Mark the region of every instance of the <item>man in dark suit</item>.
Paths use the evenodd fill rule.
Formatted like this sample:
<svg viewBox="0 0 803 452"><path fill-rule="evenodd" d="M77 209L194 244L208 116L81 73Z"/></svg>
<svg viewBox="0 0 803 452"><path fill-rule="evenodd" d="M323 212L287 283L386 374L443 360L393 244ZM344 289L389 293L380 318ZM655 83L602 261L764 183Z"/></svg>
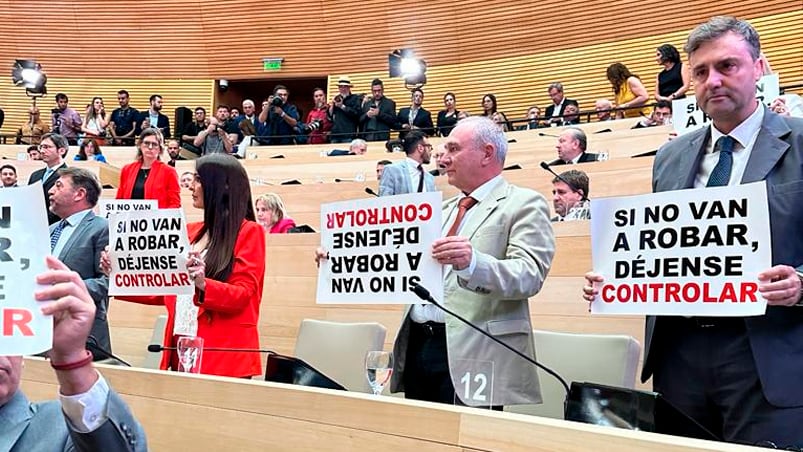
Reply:
<svg viewBox="0 0 803 452"><path fill-rule="evenodd" d="M19 356L0 356L0 439L0 450L14 452L40 451L49 452L75 451L80 452L108 451L113 452L142 452L148 449L145 433L124 402L109 386L99 372L94 369L84 346L90 330L95 308L91 298L79 276L51 255L47 259L48 270L37 277L44 287L38 292L40 301L59 301L42 306L53 317L53 346L48 355L59 383L60 400L30 403L19 386L23 367L23 358Z"/></svg>
<svg viewBox="0 0 803 452"><path fill-rule="evenodd" d="M108 277L102 273L99 266L101 252L108 244L108 224L106 219L97 216L91 211L96 205L101 192L101 187L96 177L89 171L75 167L60 170L58 179L50 190L50 211L57 215L61 221L51 226L50 231L51 252L70 268L81 276L96 306L95 317L91 332L90 350L96 360L108 358L104 352L112 352L107 318L108 304ZM98 353L95 345L103 349Z"/></svg>
<svg viewBox="0 0 803 452"><path fill-rule="evenodd" d="M800 233L803 211L799 207L803 184L803 120L777 116L756 100L755 86L764 71L758 34L747 22L728 17L716 17L692 31L686 45L698 105L713 120L711 125L672 140L658 151L653 169L653 188L655 192L712 186L734 185L764 180L767 184L773 266L758 275L758 289L769 305L765 315L753 317L648 317L645 338L645 358L642 380L653 377L654 388L676 406L726 441L753 443L771 441L780 447L803 446L803 388L799 385L803 371L803 318L801 273L803 269L803 237ZM592 300L602 279L601 275L590 273L584 290L585 298Z"/></svg>
<svg viewBox="0 0 803 452"><path fill-rule="evenodd" d="M590 153L586 152L587 146L587 138L585 133L581 129L574 127L570 127L563 130L558 138L558 143L556 147L558 154L558 158L549 163L550 166L556 165L573 164L598 161L598 154Z"/></svg>
<svg viewBox="0 0 803 452"><path fill-rule="evenodd" d="M562 121L562 117L566 105L573 103L573 104L578 105L575 100L565 98L563 85L559 82L556 82L549 85L548 93L553 103L546 108L544 117L549 118L549 123L553 123L560 124Z"/></svg>
<svg viewBox="0 0 803 452"><path fill-rule="evenodd" d="M362 106L361 96L351 93L352 84L349 77L345 76L341 76L338 80L338 93L332 100L329 106L327 116L328 120L333 124L330 133L330 143L347 143L356 138Z"/></svg>
<svg viewBox="0 0 803 452"><path fill-rule="evenodd" d="M362 107L362 113L360 120L363 136L366 141L387 141L390 137L390 130L394 128L396 123L396 105L394 101L384 96L384 91L383 82L379 79L374 79L371 87L372 93L372 97L365 102Z"/></svg>
<svg viewBox="0 0 803 452"><path fill-rule="evenodd" d="M43 185L44 200L45 206L49 206L49 192L59 177L57 173L59 169L66 168L63 158L69 148L69 144L66 138L58 134L51 133L43 135L42 140L39 147L41 160L48 166L44 168L34 171L29 178L28 185L41 181ZM48 210L48 219L49 225L59 221L59 217Z"/></svg>
<svg viewBox="0 0 803 452"><path fill-rule="evenodd" d="M171 138L171 133L169 119L167 116L161 113L163 101L162 96L155 94L149 97L150 108L140 113L136 135L140 135L143 129L150 127L153 128L158 128L162 133L164 139L168 139Z"/></svg>
<svg viewBox="0 0 803 452"><path fill-rule="evenodd" d="M411 94L411 106L400 109L397 116L397 122L401 130L399 134L399 139L403 139L409 131L419 129L428 136L434 135L434 128L431 113L422 107L424 96L424 92L419 88L415 88Z"/></svg>

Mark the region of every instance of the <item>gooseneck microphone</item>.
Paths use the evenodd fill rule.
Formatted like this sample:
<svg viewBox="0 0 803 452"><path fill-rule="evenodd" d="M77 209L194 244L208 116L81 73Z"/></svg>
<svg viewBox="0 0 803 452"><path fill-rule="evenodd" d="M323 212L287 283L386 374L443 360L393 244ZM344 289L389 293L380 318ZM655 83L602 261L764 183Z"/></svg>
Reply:
<svg viewBox="0 0 803 452"><path fill-rule="evenodd" d="M255 353L266 353L277 354L274 351L267 349L238 348L212 347L204 347L202 352L232 352ZM155 353L166 351L176 351L177 347L164 346L157 344L149 344L147 348L148 352Z"/></svg>
<svg viewBox="0 0 803 452"><path fill-rule="evenodd" d="M548 137L559 138L559 136L557 135L540 132L538 134L539 136Z"/></svg>
<svg viewBox="0 0 803 452"><path fill-rule="evenodd" d="M98 354L108 359L113 359L117 361L122 365L128 367L132 367L130 364L106 350L99 344L97 340L93 335L88 335L86 343L87 349L94 354Z"/></svg>
<svg viewBox="0 0 803 452"><path fill-rule="evenodd" d="M374 196L379 197L379 193L378 195L374 190L369 187L365 187L365 191L366 193Z"/></svg>
<svg viewBox="0 0 803 452"><path fill-rule="evenodd" d="M574 191L577 192L581 192L582 196L581 201L587 201L588 199L585 192L575 185L563 177L552 170L550 166L547 162L541 161L540 165L543 169L554 175L557 179L564 183Z"/></svg>
<svg viewBox="0 0 803 452"><path fill-rule="evenodd" d="M435 300L427 289L419 284L413 283L411 286L412 290L419 298L432 304L452 316L456 318L466 325L472 328L480 333L484 336L501 345L525 360L530 363L543 370L561 383L565 390L567 400L570 389L566 381L556 372L524 354L470 322L466 319L446 308Z"/></svg>

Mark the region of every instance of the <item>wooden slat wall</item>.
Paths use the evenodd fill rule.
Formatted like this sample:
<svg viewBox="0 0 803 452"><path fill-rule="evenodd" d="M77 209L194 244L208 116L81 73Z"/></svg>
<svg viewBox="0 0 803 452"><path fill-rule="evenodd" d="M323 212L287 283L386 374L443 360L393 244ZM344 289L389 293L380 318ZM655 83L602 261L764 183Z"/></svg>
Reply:
<svg viewBox="0 0 803 452"><path fill-rule="evenodd" d="M99 94L112 101L118 86L167 93L172 83L191 79L204 86L186 98L165 94L166 107L184 104L210 105L214 102L212 79L275 79L330 75L330 94L334 87L331 80L341 74L351 75L357 92L368 92L371 78L386 78L386 54L395 48L413 47L429 64L426 107L434 112L440 109L443 92L455 91L461 108L477 112L482 93L495 92L501 108L511 119L522 116L529 105L547 103L546 86L557 79L565 83L569 97L579 100L583 109L591 108L595 99L612 96L603 72L609 63L621 61L642 77L651 92L659 68L654 62L654 47L668 41L681 48L688 30L711 16L723 12L750 19L762 35L764 47L783 84L803 82L802 36L803 14L799 0L691 1L676 9L659 0L612 2L601 0L570 2L551 0L534 3L471 0L458 3L444 0L400 2L379 0L329 2L317 0L281 0L268 3L257 0L235 0L213 3L196 0L154 0L111 2L103 0L52 1L45 7L32 1L0 0L0 62L10 62L15 58L36 58L50 75L50 93L59 91L58 81L77 81L63 85L75 105ZM23 93L6 85L0 89L0 105L8 117L2 132L9 133L25 119ZM387 92L401 107L408 102L408 94L397 79L386 83ZM262 72L263 57L285 57L281 72ZM133 92L138 108L147 94Z"/></svg>

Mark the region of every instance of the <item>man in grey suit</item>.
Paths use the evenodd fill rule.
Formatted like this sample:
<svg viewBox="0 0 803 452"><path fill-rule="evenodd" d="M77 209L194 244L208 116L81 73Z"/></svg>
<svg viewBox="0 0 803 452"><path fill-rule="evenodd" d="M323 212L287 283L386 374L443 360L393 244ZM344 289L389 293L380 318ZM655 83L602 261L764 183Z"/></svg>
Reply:
<svg viewBox="0 0 803 452"><path fill-rule="evenodd" d="M100 255L108 243L108 223L106 219L96 216L92 211L98 201L101 191L101 186L94 174L81 168L72 167L59 170L58 177L49 193L50 211L61 220L50 227L51 252L82 277L96 306L95 317L88 346L96 360L108 358L107 353L112 352L107 318L108 304L108 277L102 273L99 267Z"/></svg>
<svg viewBox="0 0 803 452"><path fill-rule="evenodd" d="M45 313L54 315L53 346L50 352L50 359L59 383L59 400L31 403L19 388L24 359L19 356L0 356L0 450L14 452L44 451L129 452L147 450L146 438L143 430L126 405L91 364L91 355L83 348L94 319L94 304L80 276L53 257L48 255L47 262L49 270L37 277L37 281L45 287L35 294Z"/></svg>
<svg viewBox="0 0 803 452"><path fill-rule="evenodd" d="M43 185L43 191L45 204L47 207L48 201L49 191L58 178L57 171L67 166L64 162L64 157L67 153L70 145L64 136L57 134L51 133L43 135L39 147L41 159L47 166L37 170L32 173L29 178L28 185L41 181ZM60 220L58 217L48 210L48 223L52 224Z"/></svg>
<svg viewBox="0 0 803 452"><path fill-rule="evenodd" d="M420 192L429 192L436 191L434 177L425 170L422 166L430 163L432 152L432 146L428 141L427 137L421 130L412 130L402 141L402 145L407 157L402 161L385 166L380 180L379 195L384 196Z"/></svg>
<svg viewBox="0 0 803 452"><path fill-rule="evenodd" d="M655 192L712 186L736 185L764 180L767 185L772 243L772 267L758 274L758 289L769 305L764 316L739 318L675 317L647 317L645 343L645 358L642 380L653 377L654 388L676 406L726 441L755 443L771 441L780 447L803 446L803 387L799 384L803 370L803 316L801 282L803 267L803 210L800 205L803 188L803 120L777 116L756 100L755 86L764 71L758 34L747 22L728 17L716 17L692 31L686 44L698 105L712 120L712 125L676 138L658 151L653 170L653 188ZM587 300L592 301L602 280L601 274L589 273L584 291Z"/></svg>
<svg viewBox="0 0 803 452"><path fill-rule="evenodd" d="M537 192L511 185L501 177L508 145L505 136L489 118L471 117L459 122L445 142L446 151L440 161L445 168L449 183L464 193L443 203L444 237L433 242L432 254L445 268L444 304L458 314L528 356L535 358L528 299L539 292L550 268L555 245L547 201ZM448 403L499 407L504 405L541 403L540 388L535 367L432 305L413 305L406 310L394 346L394 369L391 386L393 392L404 391L407 398ZM468 398L462 381L468 372L479 372L480 367L465 366L467 362L493 366L492 395L490 389L490 375L485 374L487 387L472 387ZM387 177L387 167L382 181Z"/></svg>

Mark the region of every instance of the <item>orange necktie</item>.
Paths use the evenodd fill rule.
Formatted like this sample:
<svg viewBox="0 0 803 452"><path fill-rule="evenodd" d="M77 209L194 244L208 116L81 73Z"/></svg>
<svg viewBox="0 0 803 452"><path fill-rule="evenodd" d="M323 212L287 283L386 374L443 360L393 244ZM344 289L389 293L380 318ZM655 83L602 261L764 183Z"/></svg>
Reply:
<svg viewBox="0 0 803 452"><path fill-rule="evenodd" d="M446 236L452 236L456 235L456 233L467 211L474 206L477 202L477 200L467 195L458 202L458 210L457 215Z"/></svg>

